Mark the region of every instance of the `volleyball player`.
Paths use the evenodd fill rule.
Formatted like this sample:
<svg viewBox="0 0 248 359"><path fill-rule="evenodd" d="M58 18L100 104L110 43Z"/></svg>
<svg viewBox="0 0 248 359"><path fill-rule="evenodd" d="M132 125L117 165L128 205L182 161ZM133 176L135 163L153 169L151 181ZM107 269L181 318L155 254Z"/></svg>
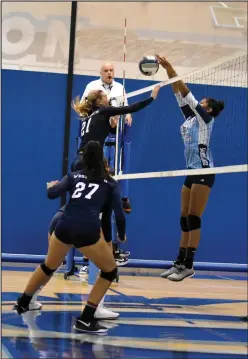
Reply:
<svg viewBox="0 0 248 359"><path fill-rule="evenodd" d="M111 106L120 106L123 102L126 107L128 105L128 101L126 97L125 89L122 84L118 82L114 79L114 75L115 71L113 64L106 62L101 66L100 73L100 78L96 80L90 82L86 87L81 100L82 101L87 97L90 91L95 90L102 90L108 97L111 102ZM125 115L125 120L123 138L123 163L124 165L123 172L128 174L130 162L131 146L131 132L132 118L130 113ZM113 172L114 170L115 153L116 133L116 128L114 125L110 130L105 142L104 150L105 156L109 163ZM121 180L121 186L122 194L123 208L126 213L130 213L132 209L129 198L129 184L128 180Z"/></svg>
<svg viewBox="0 0 248 359"><path fill-rule="evenodd" d="M116 120L110 117L117 115L136 112L149 105L157 96L159 91L159 87L155 87L151 94L151 97L145 100L133 104L129 106L117 107L113 107L109 106L109 101L105 93L101 90L95 91L91 91L85 99L81 103L77 97L73 103L73 108L82 118L83 124L82 126L80 147L78 151L78 155L71 168L75 170L82 160L84 146L90 141L98 141L103 148L105 139L109 132L110 127L116 124L112 122ZM96 318L107 319L115 319L119 317L119 313L114 312L108 309L103 306L104 298L103 298L95 314ZM111 242L110 219L111 212L105 213L104 211L103 218L104 225L103 223L104 236L110 244ZM55 215L50 223L48 237L49 239L58 221L63 215L66 206L63 206ZM30 309L36 310L41 309L42 305L36 301L39 291L33 296L32 302L30 305ZM108 228L108 236L106 234Z"/></svg>
<svg viewBox="0 0 248 359"><path fill-rule="evenodd" d="M102 147L97 142L91 141L85 145L82 160L84 169L70 174L66 176L60 181L53 181L47 184L47 190L48 198L53 199L58 198L68 191L70 192L70 199L61 218L59 220L49 242L49 247L46 259L36 270L31 277L22 295L17 301L13 308L18 314L22 314L29 310L29 305L32 299L33 294L42 286L46 285L51 278L54 272L62 262L69 249L73 246L88 257L102 271L89 296L86 306L76 321L75 328L80 331L94 333L103 333L108 329L100 325L94 317L98 305L104 295L110 286L116 275L117 268L112 252L103 237L101 231L101 225L99 217L101 211L104 205L108 204L114 210L115 214L119 237L121 241L125 241L125 217L123 212L120 192L118 183L109 176L105 169Z"/></svg>
<svg viewBox="0 0 248 359"><path fill-rule="evenodd" d="M175 95L180 108L184 117L184 122L181 127L181 134L184 142L186 163L187 169L197 169L213 167L213 161L209 146L211 136L214 123L216 118L224 108L224 102L216 100L212 98L203 98L199 103L195 98L185 83L180 80L172 84L173 91ZM207 204L210 193L215 181L215 174L203 175L189 175L185 179L181 194L181 214L180 223L182 232L179 252L176 260L172 268L161 274L161 277L166 278L172 281L180 281L187 277L191 277L195 274L193 266L194 256L200 240L201 218ZM168 77L172 78L178 75L166 58L156 55L160 64L167 72Z"/></svg>

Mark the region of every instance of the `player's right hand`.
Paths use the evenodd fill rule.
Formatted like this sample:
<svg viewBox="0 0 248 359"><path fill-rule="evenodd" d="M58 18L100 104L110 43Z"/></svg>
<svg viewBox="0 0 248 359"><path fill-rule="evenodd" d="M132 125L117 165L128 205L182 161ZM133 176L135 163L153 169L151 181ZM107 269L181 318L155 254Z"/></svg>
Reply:
<svg viewBox="0 0 248 359"><path fill-rule="evenodd" d="M47 189L48 189L54 186L58 183L60 182L57 180L55 181L47 182Z"/></svg>
<svg viewBox="0 0 248 359"><path fill-rule="evenodd" d="M171 67L171 65L169 61L164 57L163 56L159 56L157 53L155 56L159 64L165 69L167 69Z"/></svg>
<svg viewBox="0 0 248 359"><path fill-rule="evenodd" d="M153 97L154 101L157 97L158 93L160 89L160 85L156 85L158 86L155 86L151 94L151 97Z"/></svg>

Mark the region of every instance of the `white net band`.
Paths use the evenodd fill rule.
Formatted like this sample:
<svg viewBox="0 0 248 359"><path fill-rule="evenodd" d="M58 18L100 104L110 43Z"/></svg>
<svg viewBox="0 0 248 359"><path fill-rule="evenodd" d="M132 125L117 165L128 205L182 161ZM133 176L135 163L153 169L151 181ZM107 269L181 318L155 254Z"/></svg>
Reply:
<svg viewBox="0 0 248 359"><path fill-rule="evenodd" d="M148 173L140 173L120 175L115 176L115 180L135 179L158 178L173 177L199 175L221 174L247 172L248 170L248 164L244 164L242 165L227 166L219 167L208 168L198 169L174 170L170 171L150 172Z"/></svg>

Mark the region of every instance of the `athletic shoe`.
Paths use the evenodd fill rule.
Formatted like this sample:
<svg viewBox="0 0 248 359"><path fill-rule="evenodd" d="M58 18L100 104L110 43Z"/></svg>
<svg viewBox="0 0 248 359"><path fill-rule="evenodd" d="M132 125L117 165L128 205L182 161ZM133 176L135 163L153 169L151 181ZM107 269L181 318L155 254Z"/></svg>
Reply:
<svg viewBox="0 0 248 359"><path fill-rule="evenodd" d="M85 266L81 267L80 272L79 270L79 275L87 275L88 273L88 266Z"/></svg>
<svg viewBox="0 0 248 359"><path fill-rule="evenodd" d="M173 265L169 270L167 270L160 275L160 277L165 278L166 278L170 275L178 272L178 270L179 270L183 267L184 269L184 266L179 264L175 264L177 263L175 261Z"/></svg>
<svg viewBox="0 0 248 359"><path fill-rule="evenodd" d="M128 198L126 199L122 198L123 208L124 212L128 214L131 213L132 209L130 202Z"/></svg>
<svg viewBox="0 0 248 359"><path fill-rule="evenodd" d="M128 263L128 258L125 258L121 257L118 255L119 256L115 256L115 259L117 267L124 266Z"/></svg>
<svg viewBox="0 0 248 359"><path fill-rule="evenodd" d="M78 331L95 334L100 334L105 333L107 332L107 328L99 324L96 319L89 322L85 322L83 321L79 318L77 318L74 328L75 329Z"/></svg>
<svg viewBox="0 0 248 359"><path fill-rule="evenodd" d="M241 317L240 320L243 322L248 323L248 316L243 316L245 317Z"/></svg>
<svg viewBox="0 0 248 359"><path fill-rule="evenodd" d="M172 281L178 282L184 280L185 278L194 276L195 272L193 267L190 269L189 269L184 266L175 273L171 274L166 278Z"/></svg>
<svg viewBox="0 0 248 359"><path fill-rule="evenodd" d="M119 250L115 252L120 252L116 254L120 254L118 255L123 258L128 258L126 257L130 256L130 251L127 251L119 249Z"/></svg>
<svg viewBox="0 0 248 359"><path fill-rule="evenodd" d="M36 301L32 302L32 303L30 302L28 306L25 308L21 306L18 300L17 299L17 303L13 306L12 310L17 312L17 314L22 314L28 311L33 311L40 310L42 308L42 304Z"/></svg>
<svg viewBox="0 0 248 359"><path fill-rule="evenodd" d="M22 314L28 311L29 310L29 306L28 306L25 308L21 306L18 302L17 300L17 303L13 306L12 310L15 311L16 311L17 314Z"/></svg>
<svg viewBox="0 0 248 359"><path fill-rule="evenodd" d="M100 320L113 320L118 318L120 314L116 312L114 312L108 309L103 306L99 305L96 310L95 315L94 313L94 318Z"/></svg>
<svg viewBox="0 0 248 359"><path fill-rule="evenodd" d="M42 305L41 303L37 301L32 299L29 305L29 309L27 310L32 311L40 310L42 309Z"/></svg>

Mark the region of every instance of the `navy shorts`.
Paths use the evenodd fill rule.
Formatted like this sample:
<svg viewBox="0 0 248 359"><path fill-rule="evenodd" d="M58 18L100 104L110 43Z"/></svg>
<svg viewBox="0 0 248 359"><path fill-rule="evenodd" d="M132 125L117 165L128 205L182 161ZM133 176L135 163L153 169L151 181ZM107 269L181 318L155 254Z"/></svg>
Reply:
<svg viewBox="0 0 248 359"><path fill-rule="evenodd" d="M185 178L184 185L185 186L190 189L191 189L192 185L195 184L205 185L211 188L213 187L215 180L215 174L211 174L207 175L190 175Z"/></svg>
<svg viewBox="0 0 248 359"><path fill-rule="evenodd" d="M69 219L62 214L56 225L55 230L55 234L58 239L65 244L69 245L73 245L74 247L79 248L88 246L93 245L99 241L100 237L100 227L96 225L95 227L87 228L87 223L84 224L76 222L73 220Z"/></svg>
<svg viewBox="0 0 248 359"><path fill-rule="evenodd" d="M49 227L48 231L50 234L50 235L54 232L56 225L58 221L62 216L64 212L66 206L64 206L59 209L59 210L52 219L49 225Z"/></svg>

